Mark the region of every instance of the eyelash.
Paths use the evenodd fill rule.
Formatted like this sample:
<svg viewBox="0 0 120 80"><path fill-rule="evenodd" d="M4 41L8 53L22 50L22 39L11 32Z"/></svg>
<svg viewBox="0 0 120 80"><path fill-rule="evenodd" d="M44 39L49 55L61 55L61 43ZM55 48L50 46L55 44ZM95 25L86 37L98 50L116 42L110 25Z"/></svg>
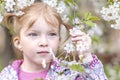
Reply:
<svg viewBox="0 0 120 80"><path fill-rule="evenodd" d="M35 33L29 33L28 36L37 36L37 34Z"/></svg>
<svg viewBox="0 0 120 80"><path fill-rule="evenodd" d="M54 33L49 33L50 36L56 36L58 34Z"/></svg>
<svg viewBox="0 0 120 80"><path fill-rule="evenodd" d="M38 36L38 34L36 33L29 33L28 36ZM52 36L56 36L58 34L54 33L50 33L47 35Z"/></svg>

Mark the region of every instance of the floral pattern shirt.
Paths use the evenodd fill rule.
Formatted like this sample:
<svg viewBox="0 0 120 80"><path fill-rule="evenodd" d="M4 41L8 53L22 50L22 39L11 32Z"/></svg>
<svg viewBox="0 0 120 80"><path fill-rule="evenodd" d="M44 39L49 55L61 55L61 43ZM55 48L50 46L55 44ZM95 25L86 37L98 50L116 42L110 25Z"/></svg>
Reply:
<svg viewBox="0 0 120 80"><path fill-rule="evenodd" d="M103 66L100 60L94 55L92 56L93 58L94 59L90 62L86 64L79 64L80 67L82 65L84 67L85 71L85 73L84 73L70 69L66 66L61 65L61 63L70 63L66 61L59 61L59 60L52 63L50 67L50 69L47 75L45 80L108 80L104 72ZM4 68L0 74L0 80L19 80L19 76L18 78L19 72L19 68L22 63L22 60L17 60L15 61L14 61L12 65L9 65L5 68ZM14 65L17 65L17 67L14 67Z"/></svg>

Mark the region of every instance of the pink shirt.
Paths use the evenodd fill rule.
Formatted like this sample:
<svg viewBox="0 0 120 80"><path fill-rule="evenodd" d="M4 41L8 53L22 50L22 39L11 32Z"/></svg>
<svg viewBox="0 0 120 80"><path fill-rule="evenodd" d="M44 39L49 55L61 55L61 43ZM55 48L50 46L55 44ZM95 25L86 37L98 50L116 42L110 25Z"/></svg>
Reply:
<svg viewBox="0 0 120 80"><path fill-rule="evenodd" d="M41 72L31 73L25 72L21 70L19 70L19 80L32 80L39 79L43 78L41 79L45 80L46 76L48 72L48 70L43 71Z"/></svg>
<svg viewBox="0 0 120 80"><path fill-rule="evenodd" d="M45 80L47 74L49 70L50 69L39 72L32 73L24 72L24 71L20 69L20 67L23 62L23 60L18 60L14 62L13 61L12 67L18 72L18 76L19 80L33 80L43 78L41 79Z"/></svg>

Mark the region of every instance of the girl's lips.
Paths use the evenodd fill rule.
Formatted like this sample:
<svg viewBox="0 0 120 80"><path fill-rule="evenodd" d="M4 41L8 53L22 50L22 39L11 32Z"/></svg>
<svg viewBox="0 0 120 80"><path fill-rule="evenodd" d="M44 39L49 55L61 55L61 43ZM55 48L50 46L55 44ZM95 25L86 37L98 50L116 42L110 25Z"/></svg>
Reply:
<svg viewBox="0 0 120 80"><path fill-rule="evenodd" d="M39 51L41 52L37 52L37 54L48 54L50 52L46 51Z"/></svg>

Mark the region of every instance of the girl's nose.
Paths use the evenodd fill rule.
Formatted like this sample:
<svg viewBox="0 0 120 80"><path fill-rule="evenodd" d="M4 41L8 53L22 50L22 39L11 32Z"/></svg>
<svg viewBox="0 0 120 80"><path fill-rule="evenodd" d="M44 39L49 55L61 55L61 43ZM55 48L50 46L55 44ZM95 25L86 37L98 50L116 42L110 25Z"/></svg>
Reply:
<svg viewBox="0 0 120 80"><path fill-rule="evenodd" d="M48 45L48 41L46 37L44 36L42 36L39 40L39 46L42 47L47 47Z"/></svg>

